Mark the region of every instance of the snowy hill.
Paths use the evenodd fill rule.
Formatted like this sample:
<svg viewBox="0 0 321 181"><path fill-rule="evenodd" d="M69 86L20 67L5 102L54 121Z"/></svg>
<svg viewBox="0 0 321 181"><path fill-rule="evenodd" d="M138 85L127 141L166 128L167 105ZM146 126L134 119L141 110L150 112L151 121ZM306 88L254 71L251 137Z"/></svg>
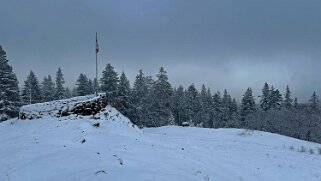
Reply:
<svg viewBox="0 0 321 181"><path fill-rule="evenodd" d="M72 115L65 117L55 117L47 115L39 119L27 120L18 120L14 119L0 123L0 163L1 167L0 174L0 181L11 181L30 180L34 181L53 180L71 181L76 180L91 181L100 180L125 181L129 180L146 181L179 181L246 180L264 180L268 181L275 180L321 180L321 145L269 133L236 129L219 129L187 128L172 126L157 128L139 129L112 107L108 107L95 116L80 116Z"/></svg>

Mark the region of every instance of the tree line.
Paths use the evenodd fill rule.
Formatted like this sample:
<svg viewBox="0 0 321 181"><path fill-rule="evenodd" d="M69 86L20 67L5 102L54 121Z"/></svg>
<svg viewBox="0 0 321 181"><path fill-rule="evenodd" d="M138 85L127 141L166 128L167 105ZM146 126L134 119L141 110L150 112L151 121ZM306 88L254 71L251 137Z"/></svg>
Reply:
<svg viewBox="0 0 321 181"><path fill-rule="evenodd" d="M52 79L50 75L46 76L40 84L33 71L30 72L24 84L20 95L17 78L13 72L11 67L8 63L5 52L0 45L0 62L2 69L0 70L1 86L0 117L2 121L17 116L20 105L33 103L44 102L75 96L80 96L92 94L96 92L104 92L110 104L114 105L119 111L129 118L132 122L140 127L155 127L169 125L185 125L209 128L241 128L261 130L285 135L310 141L321 142L321 135L320 131L321 127L321 113L319 107L319 99L314 91L308 103L298 103L297 98L292 98L290 89L287 85L283 96L280 91L267 83L264 83L261 94L256 101L250 86L245 92L239 106L235 100L225 89L223 93L219 91L212 94L211 90L203 84L200 91L192 84L186 88L180 85L178 88L172 86L168 79L167 73L163 67L160 68L158 73L155 78L145 75L142 70L139 70L132 87L124 71L119 75L111 64L107 64L99 80L93 79L89 79L86 75L81 73L76 82L75 87L71 91L63 86L64 80L61 68L59 68L56 74L55 83Z"/></svg>

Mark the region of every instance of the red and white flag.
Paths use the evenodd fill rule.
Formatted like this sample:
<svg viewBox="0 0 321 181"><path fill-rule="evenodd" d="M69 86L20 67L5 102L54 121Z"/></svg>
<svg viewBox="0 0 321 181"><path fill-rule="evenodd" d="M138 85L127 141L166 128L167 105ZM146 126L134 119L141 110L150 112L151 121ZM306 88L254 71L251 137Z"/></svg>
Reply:
<svg viewBox="0 0 321 181"><path fill-rule="evenodd" d="M97 32L96 33L96 55L99 51L99 47L98 43Z"/></svg>

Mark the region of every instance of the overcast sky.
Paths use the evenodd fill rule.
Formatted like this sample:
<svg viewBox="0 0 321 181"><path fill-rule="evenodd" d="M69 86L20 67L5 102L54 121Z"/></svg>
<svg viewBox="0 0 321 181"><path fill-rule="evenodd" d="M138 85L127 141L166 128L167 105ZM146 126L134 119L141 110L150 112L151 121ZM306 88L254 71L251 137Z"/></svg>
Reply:
<svg viewBox="0 0 321 181"><path fill-rule="evenodd" d="M95 32L98 32L100 49L99 56L99 76L107 63L111 63L119 73L124 70L132 83L139 69L143 69L146 75L155 75L161 66L165 67L168 73L170 81L175 87L181 84L186 87L193 82L199 88L203 83L211 88L213 92L218 90L222 91L226 88L234 97L240 98L248 86L252 87L256 96L261 93L264 82L268 82L283 93L286 85L290 86L294 96L298 97L300 102L306 102L314 90L321 96L321 0L157 0L56 0L52 1L38 0L0 0L1 7L0 16L0 43L7 52L7 56L17 75L21 86L30 70L34 71L41 81L46 74L54 75L60 65L68 86L72 87L81 72L93 79L95 75Z"/></svg>

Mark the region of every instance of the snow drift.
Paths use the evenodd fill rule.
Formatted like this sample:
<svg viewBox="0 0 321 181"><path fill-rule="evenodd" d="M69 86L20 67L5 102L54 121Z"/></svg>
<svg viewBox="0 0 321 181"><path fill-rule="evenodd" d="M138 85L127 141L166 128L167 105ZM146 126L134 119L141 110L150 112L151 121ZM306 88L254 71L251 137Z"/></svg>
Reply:
<svg viewBox="0 0 321 181"><path fill-rule="evenodd" d="M0 124L0 163L1 167L0 174L0 180L7 181L33 180L31 181L56 180L72 181L77 180L111 180L115 181L138 180L154 181L161 180L172 181L248 180L312 180L321 181L321 145L274 134L262 132L237 129L212 129L180 127L172 126L157 128L139 129L126 118L113 108L108 106L95 116L89 116L71 115L63 117L56 117L49 114L38 119L28 120L22 120L12 119ZM44 108L38 105L28 107L31 113ZM54 105L47 105L52 109Z"/></svg>

